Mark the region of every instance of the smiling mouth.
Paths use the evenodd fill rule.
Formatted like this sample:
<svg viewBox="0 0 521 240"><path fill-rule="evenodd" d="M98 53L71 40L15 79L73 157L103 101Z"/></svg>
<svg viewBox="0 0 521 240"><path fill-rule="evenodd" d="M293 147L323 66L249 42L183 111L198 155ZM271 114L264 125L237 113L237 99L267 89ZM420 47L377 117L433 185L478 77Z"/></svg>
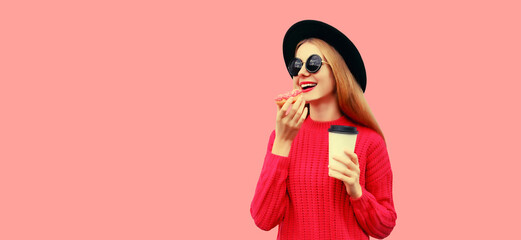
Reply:
<svg viewBox="0 0 521 240"><path fill-rule="evenodd" d="M312 90L317 84L315 83L304 83L306 84L302 84L301 87L303 92L307 92Z"/></svg>

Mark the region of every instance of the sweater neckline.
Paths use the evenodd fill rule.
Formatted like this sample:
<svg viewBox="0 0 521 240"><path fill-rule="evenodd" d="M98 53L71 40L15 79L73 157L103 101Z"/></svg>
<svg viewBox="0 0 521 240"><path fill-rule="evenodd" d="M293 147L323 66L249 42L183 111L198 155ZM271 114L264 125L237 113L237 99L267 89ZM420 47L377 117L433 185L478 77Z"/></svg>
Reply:
<svg viewBox="0 0 521 240"><path fill-rule="evenodd" d="M322 129L324 128L328 128L332 125L338 125L351 126L355 126L355 124L344 116L343 114L341 117L335 120L327 121L318 121L312 120L310 116L307 117L304 123L305 124L312 128L318 128Z"/></svg>

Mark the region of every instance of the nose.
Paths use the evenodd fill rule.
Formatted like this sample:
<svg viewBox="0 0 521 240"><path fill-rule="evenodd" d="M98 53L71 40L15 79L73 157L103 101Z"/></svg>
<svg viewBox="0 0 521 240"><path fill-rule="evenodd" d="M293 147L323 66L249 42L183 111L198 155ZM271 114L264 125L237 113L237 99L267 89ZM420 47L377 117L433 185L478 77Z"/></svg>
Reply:
<svg viewBox="0 0 521 240"><path fill-rule="evenodd" d="M304 65L299 71L297 75L293 77L295 88L299 88L300 87L299 82L301 82L303 78L306 78L310 76L312 74L310 73L309 73L305 67Z"/></svg>
<svg viewBox="0 0 521 240"><path fill-rule="evenodd" d="M302 67L299 71L297 76L304 76L306 77L310 75L310 74L307 70L305 66L305 63L303 67L302 65Z"/></svg>

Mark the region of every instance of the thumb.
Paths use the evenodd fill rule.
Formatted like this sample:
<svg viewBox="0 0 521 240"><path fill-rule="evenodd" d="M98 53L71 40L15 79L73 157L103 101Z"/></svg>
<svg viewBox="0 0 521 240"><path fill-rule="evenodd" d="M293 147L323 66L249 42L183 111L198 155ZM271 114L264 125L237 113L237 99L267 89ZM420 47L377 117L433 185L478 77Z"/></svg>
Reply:
<svg viewBox="0 0 521 240"><path fill-rule="evenodd" d="M353 152L346 150L344 151L346 154L355 165L359 165L359 163L357 155Z"/></svg>

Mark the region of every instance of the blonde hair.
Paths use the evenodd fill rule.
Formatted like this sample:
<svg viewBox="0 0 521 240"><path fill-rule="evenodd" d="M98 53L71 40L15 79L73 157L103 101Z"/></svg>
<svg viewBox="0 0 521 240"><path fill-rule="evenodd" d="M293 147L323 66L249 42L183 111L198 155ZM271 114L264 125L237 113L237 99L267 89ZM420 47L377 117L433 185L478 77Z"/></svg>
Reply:
<svg viewBox="0 0 521 240"><path fill-rule="evenodd" d="M324 41L316 38L310 38L301 41L297 45L296 50L304 43L311 43L320 49L324 56L324 61L328 62L332 70L335 80L336 86L337 100L342 114L349 118L357 123L372 129L384 138L383 133L370 109L361 89L342 57L334 48Z"/></svg>

